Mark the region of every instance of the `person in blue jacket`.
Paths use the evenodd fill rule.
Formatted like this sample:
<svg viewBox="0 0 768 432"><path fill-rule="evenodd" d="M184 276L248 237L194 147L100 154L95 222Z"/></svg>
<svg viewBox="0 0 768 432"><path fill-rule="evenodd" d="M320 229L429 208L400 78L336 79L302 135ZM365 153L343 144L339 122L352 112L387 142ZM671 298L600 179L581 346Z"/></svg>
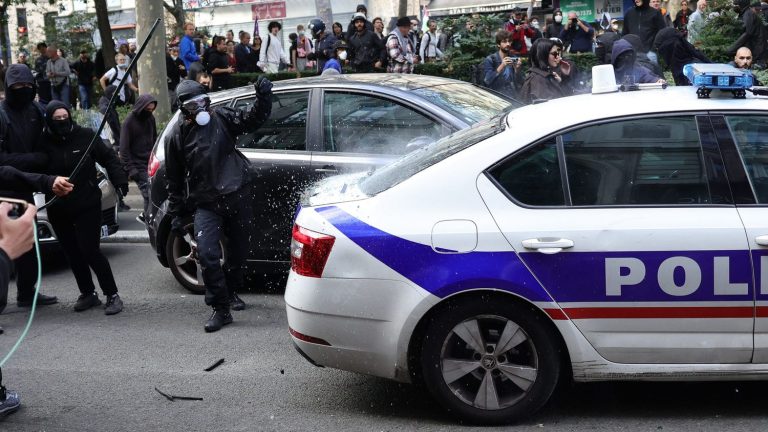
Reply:
<svg viewBox="0 0 768 432"><path fill-rule="evenodd" d="M184 24L184 36L180 43L179 54L187 71L190 71L190 65L201 60L195 48L193 37L195 30L194 24L188 22Z"/></svg>
<svg viewBox="0 0 768 432"><path fill-rule="evenodd" d="M498 47L498 51L486 57L482 64L482 73L483 78L482 85L486 87L511 97L516 98L525 78L521 70L522 61L511 54L512 40L511 33L505 30L501 30L496 33L496 43Z"/></svg>

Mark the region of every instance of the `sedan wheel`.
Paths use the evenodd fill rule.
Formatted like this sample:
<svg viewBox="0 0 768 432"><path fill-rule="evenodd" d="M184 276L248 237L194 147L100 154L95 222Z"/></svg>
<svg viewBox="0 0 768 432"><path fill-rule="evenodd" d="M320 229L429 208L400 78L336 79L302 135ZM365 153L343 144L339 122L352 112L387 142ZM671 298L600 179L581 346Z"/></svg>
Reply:
<svg viewBox="0 0 768 432"><path fill-rule="evenodd" d="M197 243L193 236L194 226L191 220L185 226L185 232L187 233L184 237L180 237L174 232L170 232L166 245L166 254L171 272L178 282L186 289L195 294L205 294L205 286L202 275L201 268L197 254ZM222 258L220 261L223 266L226 259L226 253L223 243L221 243L222 251Z"/></svg>
<svg viewBox="0 0 768 432"><path fill-rule="evenodd" d="M552 394L559 378L560 364L556 340L541 317L531 310L514 303L474 299L453 307L446 308L434 318L428 327L422 347L422 368L425 384L442 405L465 421L484 424L508 423L529 415L543 406Z"/></svg>

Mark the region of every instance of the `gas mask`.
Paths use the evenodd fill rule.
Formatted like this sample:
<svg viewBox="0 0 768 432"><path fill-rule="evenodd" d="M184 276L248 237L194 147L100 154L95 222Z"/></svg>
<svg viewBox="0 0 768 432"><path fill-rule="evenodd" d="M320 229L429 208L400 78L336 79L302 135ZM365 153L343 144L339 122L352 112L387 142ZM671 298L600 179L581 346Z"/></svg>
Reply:
<svg viewBox="0 0 768 432"><path fill-rule="evenodd" d="M210 121L211 118L208 109L210 106L210 98L206 95L201 95L187 101L182 104L181 108L187 119L193 119L198 125L203 126L207 125Z"/></svg>
<svg viewBox="0 0 768 432"><path fill-rule="evenodd" d="M346 51L342 51L338 53L338 55L339 59L343 61L347 59L347 55L348 55Z"/></svg>

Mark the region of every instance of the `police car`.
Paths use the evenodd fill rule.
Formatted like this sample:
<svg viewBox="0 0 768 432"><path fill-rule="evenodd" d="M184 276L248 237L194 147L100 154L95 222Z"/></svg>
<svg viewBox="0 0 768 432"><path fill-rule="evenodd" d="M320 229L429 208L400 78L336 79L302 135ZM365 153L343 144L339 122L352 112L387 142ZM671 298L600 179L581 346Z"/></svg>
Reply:
<svg viewBox="0 0 768 432"><path fill-rule="evenodd" d="M546 404L559 381L768 379L768 99L734 99L730 93L699 100L693 87L575 96L526 107L452 135L374 172L327 179L306 196L296 215L292 243L292 266L285 295L290 335L298 350L312 363L407 382L422 382L445 408L465 421L493 424L519 420Z"/></svg>

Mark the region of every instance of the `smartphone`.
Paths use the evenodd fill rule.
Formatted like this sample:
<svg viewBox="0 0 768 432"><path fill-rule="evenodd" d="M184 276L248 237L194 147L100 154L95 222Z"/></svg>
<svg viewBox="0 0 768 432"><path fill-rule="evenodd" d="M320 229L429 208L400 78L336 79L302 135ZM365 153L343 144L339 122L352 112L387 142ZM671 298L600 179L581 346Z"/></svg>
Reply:
<svg viewBox="0 0 768 432"><path fill-rule="evenodd" d="M11 209L8 214L11 219L15 219L21 217L26 211L28 203L23 200L11 198L0 197L0 203L5 202L11 204Z"/></svg>

